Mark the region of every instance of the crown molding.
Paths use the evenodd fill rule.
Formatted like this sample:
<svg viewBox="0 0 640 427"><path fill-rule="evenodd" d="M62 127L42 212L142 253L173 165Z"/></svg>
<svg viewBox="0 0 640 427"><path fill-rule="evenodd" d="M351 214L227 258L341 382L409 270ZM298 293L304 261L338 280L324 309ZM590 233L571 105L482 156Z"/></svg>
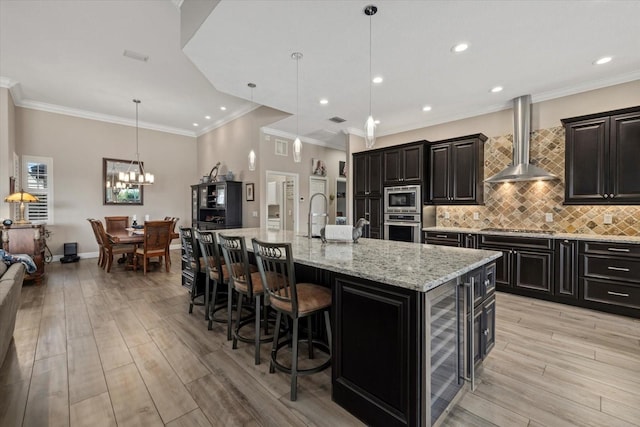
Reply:
<svg viewBox="0 0 640 427"><path fill-rule="evenodd" d="M195 133L195 137L199 137L230 122L239 118L263 106L259 104L248 104L248 105L230 115L211 124L201 129L199 132Z"/></svg>
<svg viewBox="0 0 640 427"><path fill-rule="evenodd" d="M640 80L640 71L633 71L628 73L608 78L588 82L553 91L543 92L537 95L532 95L532 103L536 103L581 93L616 85L626 83L637 80Z"/></svg>
<svg viewBox="0 0 640 427"><path fill-rule="evenodd" d="M279 137L286 138L294 142L296 135L288 132L267 127L262 128L263 133L270 134L268 135ZM315 139L302 136L298 136L302 142L334 149L336 148L323 141Z"/></svg>
<svg viewBox="0 0 640 427"><path fill-rule="evenodd" d="M0 87L1 87L9 89L13 88L14 86L18 84L18 82L9 78L1 76L0 77Z"/></svg>
<svg viewBox="0 0 640 427"><path fill-rule="evenodd" d="M122 125L135 127L136 123L134 119L130 119L83 110L29 100L16 101L16 106L24 108L48 112L93 120ZM141 128L189 137L196 137L195 132L177 128L166 126L145 122L139 122L137 127Z"/></svg>

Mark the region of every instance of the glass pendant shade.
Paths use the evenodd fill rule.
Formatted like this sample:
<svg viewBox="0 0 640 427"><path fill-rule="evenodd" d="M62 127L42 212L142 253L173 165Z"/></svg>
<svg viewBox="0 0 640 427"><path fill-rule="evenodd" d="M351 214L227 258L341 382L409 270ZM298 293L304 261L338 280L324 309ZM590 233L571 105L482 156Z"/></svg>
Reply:
<svg viewBox="0 0 640 427"><path fill-rule="evenodd" d="M365 122L365 144L366 148L371 149L375 144L375 133L376 125L374 120L371 114Z"/></svg>
<svg viewBox="0 0 640 427"><path fill-rule="evenodd" d="M255 150L251 150L248 156L249 166L249 170L251 171L255 171L256 167L256 155L254 151Z"/></svg>
<svg viewBox="0 0 640 427"><path fill-rule="evenodd" d="M296 138L293 144L293 156L294 162L299 163L301 162L302 143L299 137L296 137Z"/></svg>

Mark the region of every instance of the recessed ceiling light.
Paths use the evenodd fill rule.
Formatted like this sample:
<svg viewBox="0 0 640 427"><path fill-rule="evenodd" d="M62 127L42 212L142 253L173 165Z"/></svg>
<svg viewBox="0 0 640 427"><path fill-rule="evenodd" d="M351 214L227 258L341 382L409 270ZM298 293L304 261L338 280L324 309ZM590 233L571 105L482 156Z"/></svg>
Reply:
<svg viewBox="0 0 640 427"><path fill-rule="evenodd" d="M612 57L607 57L609 56L600 58L593 62L594 65L600 65L605 64L611 61L612 59Z"/></svg>
<svg viewBox="0 0 640 427"><path fill-rule="evenodd" d="M193 125L194 127L198 127L199 125L199 124L194 122Z"/></svg>
<svg viewBox="0 0 640 427"><path fill-rule="evenodd" d="M432 107L428 105L427 105L423 107L422 110L422 111L426 112L431 111Z"/></svg>
<svg viewBox="0 0 640 427"><path fill-rule="evenodd" d="M329 101L326 99L320 99L320 101L319 101L321 105L327 105Z"/></svg>
<svg viewBox="0 0 640 427"><path fill-rule="evenodd" d="M205 117L206 120L210 120L211 118L212 117L208 115L206 116Z"/></svg>
<svg viewBox="0 0 640 427"><path fill-rule="evenodd" d="M461 43L454 45L451 49L451 51L454 53L459 53L463 52L468 49L469 45L466 43Z"/></svg>
<svg viewBox="0 0 640 427"><path fill-rule="evenodd" d="M490 91L490 92L495 93L501 92L503 89L503 87L501 86L497 86L493 87Z"/></svg>
<svg viewBox="0 0 640 427"><path fill-rule="evenodd" d="M380 124L380 120L374 120L374 122L376 125Z"/></svg>
<svg viewBox="0 0 640 427"><path fill-rule="evenodd" d="M372 79L372 83L379 84L383 82L383 77L379 76L377 76Z"/></svg>
<svg viewBox="0 0 640 427"><path fill-rule="evenodd" d="M220 110L225 111L226 111L227 108L225 106L221 106L220 109Z"/></svg>

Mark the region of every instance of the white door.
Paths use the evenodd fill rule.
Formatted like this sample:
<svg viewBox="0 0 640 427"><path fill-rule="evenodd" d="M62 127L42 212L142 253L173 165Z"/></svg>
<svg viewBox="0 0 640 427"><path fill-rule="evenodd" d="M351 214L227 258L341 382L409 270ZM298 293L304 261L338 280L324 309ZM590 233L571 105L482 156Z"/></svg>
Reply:
<svg viewBox="0 0 640 427"><path fill-rule="evenodd" d="M328 203L326 203L327 199L321 196L315 196L310 207L311 211L309 211L315 215L310 217L312 224L312 236L320 236L320 229L324 227L328 222ZM320 193L326 196L327 182L326 178L320 178L310 177L310 199L315 193ZM315 216L317 215L324 215L322 216Z"/></svg>

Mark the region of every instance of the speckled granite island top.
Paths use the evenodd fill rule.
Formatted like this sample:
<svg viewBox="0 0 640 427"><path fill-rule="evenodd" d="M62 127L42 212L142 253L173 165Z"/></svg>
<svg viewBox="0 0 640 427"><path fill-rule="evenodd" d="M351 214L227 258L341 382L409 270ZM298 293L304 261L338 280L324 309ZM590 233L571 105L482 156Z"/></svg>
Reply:
<svg viewBox="0 0 640 427"><path fill-rule="evenodd" d="M539 237L555 239L578 240L600 241L605 242L640 244L640 236L601 235L593 234L569 233L555 232L552 234L529 232L490 231L482 229L471 228L436 226L422 228L422 231L426 231L463 233L484 234L529 237Z"/></svg>
<svg viewBox="0 0 640 427"><path fill-rule="evenodd" d="M294 261L298 263L394 286L425 292L500 257L502 253L493 251L455 248L441 246L361 238L358 243L346 242L330 242L323 244L319 238L309 239L289 231L279 231L260 228L220 229L219 234L245 237L248 249L252 251L251 238L269 242L290 242L292 246Z"/></svg>

